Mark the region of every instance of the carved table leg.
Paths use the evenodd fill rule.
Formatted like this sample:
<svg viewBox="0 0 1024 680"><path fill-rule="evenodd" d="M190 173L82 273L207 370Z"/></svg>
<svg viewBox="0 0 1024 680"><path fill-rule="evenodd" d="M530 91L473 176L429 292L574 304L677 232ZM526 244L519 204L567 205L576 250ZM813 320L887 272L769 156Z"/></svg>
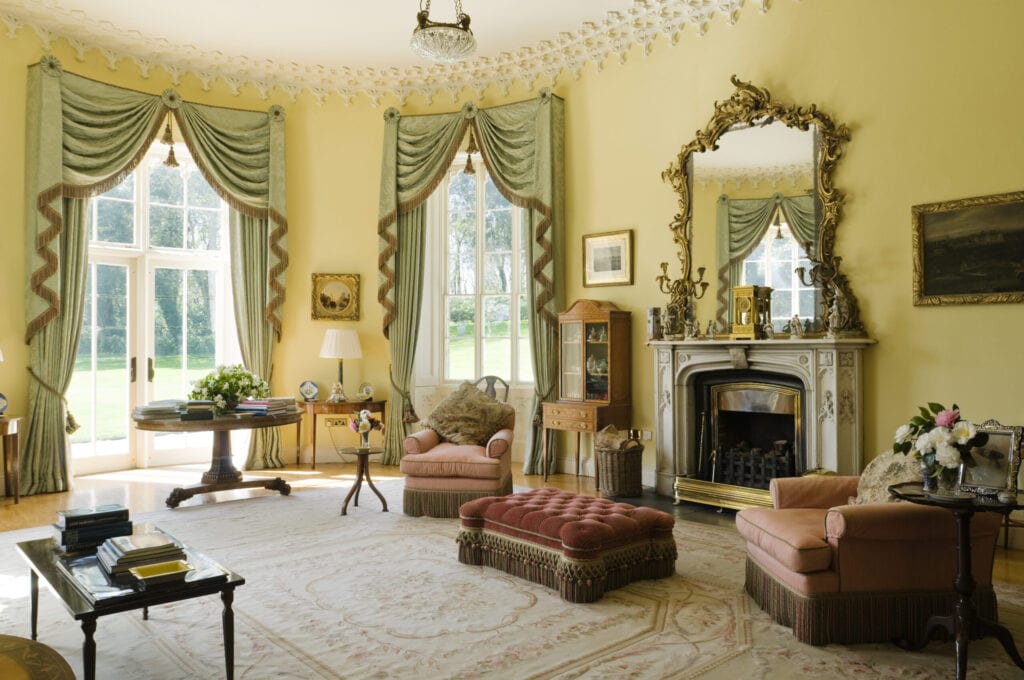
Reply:
<svg viewBox="0 0 1024 680"><path fill-rule="evenodd" d="M222 620L223 626L226 675L227 680L233 680L234 672L234 619L232 606L234 587L221 591L221 597L223 604Z"/></svg>
<svg viewBox="0 0 1024 680"><path fill-rule="evenodd" d="M37 640L38 597L38 575L33 569L30 573L30 592L31 612L30 616L31 638L34 642Z"/></svg>
<svg viewBox="0 0 1024 680"><path fill-rule="evenodd" d="M385 498L379 491L375 486L370 476L369 466L367 461L365 473L365 477L368 484L371 489L377 496L381 500L383 507L383 513L388 511L387 503Z"/></svg>
<svg viewBox="0 0 1024 680"><path fill-rule="evenodd" d="M96 629L96 617L83 618L81 626L85 637L83 645L83 663L85 680L95 680L96 647L94 637L94 633Z"/></svg>

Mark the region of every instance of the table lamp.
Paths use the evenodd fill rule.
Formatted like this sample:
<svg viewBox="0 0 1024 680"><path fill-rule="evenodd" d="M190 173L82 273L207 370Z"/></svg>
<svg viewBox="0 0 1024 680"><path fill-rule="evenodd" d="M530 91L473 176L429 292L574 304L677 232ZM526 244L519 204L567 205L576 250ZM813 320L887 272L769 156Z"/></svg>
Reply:
<svg viewBox="0 0 1024 680"><path fill-rule="evenodd" d="M361 347L357 332L350 329L327 329L325 333L320 353L320 358L338 358L338 381L332 388L331 394L327 401L332 402L343 402L347 401L343 388L343 359L353 359L362 357Z"/></svg>

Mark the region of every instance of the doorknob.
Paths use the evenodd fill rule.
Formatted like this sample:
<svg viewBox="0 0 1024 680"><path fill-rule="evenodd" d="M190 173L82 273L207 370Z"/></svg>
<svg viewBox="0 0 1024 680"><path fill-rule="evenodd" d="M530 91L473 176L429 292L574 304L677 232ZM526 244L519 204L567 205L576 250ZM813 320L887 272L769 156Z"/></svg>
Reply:
<svg viewBox="0 0 1024 680"><path fill-rule="evenodd" d="M136 357L131 357L130 362L130 382L135 383L137 378L136 363Z"/></svg>
<svg viewBox="0 0 1024 680"><path fill-rule="evenodd" d="M148 382L152 382L155 374L154 366L154 362L152 357L147 358L148 374L147 378Z"/></svg>

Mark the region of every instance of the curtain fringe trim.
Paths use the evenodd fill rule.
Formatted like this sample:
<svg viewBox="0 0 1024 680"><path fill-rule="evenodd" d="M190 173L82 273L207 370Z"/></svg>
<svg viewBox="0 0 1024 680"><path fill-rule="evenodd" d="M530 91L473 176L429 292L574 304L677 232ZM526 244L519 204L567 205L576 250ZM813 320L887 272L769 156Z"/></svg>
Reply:
<svg viewBox="0 0 1024 680"><path fill-rule="evenodd" d="M30 279L30 288L33 293L46 302L47 308L28 323L26 330L25 343L28 344L35 335L58 316L61 303L59 293L44 284L50 277L57 273L59 258L50 245L63 233L63 213L52 208L49 204L63 195L63 184L55 184L37 195L37 209L49 224L48 228L36 236L35 250L37 255L43 260L43 264L32 273Z"/></svg>

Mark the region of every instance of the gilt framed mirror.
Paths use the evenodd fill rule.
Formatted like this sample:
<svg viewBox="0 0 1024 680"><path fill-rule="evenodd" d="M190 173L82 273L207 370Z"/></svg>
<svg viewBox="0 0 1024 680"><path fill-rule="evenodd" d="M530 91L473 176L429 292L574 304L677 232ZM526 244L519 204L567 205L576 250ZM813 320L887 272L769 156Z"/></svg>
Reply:
<svg viewBox="0 0 1024 680"><path fill-rule="evenodd" d="M794 336L814 334L857 337L865 335L855 296L840 269L841 258L833 252L844 196L833 184L834 173L850 130L813 105L805 107L775 102L768 91L732 77L735 92L726 101L716 102L711 120L680 152L662 176L677 192L679 209L671 224L681 266L679 278L671 279L665 262L658 282L681 318L694 319L696 302L710 285L714 295L714 319L719 327L729 328L732 287L751 285L771 287L774 332L790 331L792 322L802 324ZM693 244L695 225L701 236L716 239L716 260L710 267L710 281L704 281L705 267L693 268Z"/></svg>

